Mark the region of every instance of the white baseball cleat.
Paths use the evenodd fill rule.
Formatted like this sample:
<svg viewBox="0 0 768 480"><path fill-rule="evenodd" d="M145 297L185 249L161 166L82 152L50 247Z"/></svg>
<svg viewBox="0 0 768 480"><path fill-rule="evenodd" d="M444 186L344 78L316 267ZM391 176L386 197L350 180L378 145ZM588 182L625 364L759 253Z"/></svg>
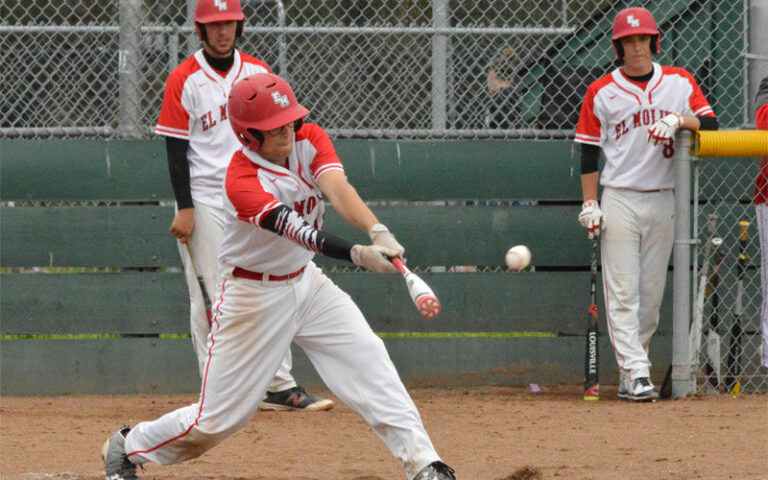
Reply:
<svg viewBox="0 0 768 480"><path fill-rule="evenodd" d="M632 381L632 385L627 398L630 400L637 402L651 402L658 399L658 394L655 390L653 385L648 377L639 377Z"/></svg>

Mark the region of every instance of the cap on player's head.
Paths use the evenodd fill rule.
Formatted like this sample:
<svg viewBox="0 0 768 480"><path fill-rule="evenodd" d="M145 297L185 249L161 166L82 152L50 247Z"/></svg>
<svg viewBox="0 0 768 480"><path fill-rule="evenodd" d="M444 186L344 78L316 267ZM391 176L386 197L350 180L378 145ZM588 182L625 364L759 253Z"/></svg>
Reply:
<svg viewBox="0 0 768 480"><path fill-rule="evenodd" d="M634 7L622 10L616 16L613 23L612 42L614 49L619 60L622 60L624 56L623 48L620 42L621 38L633 35L651 35L651 51L654 55L659 53L659 42L660 36L655 19L649 10L639 7Z"/></svg>
<svg viewBox="0 0 768 480"><path fill-rule="evenodd" d="M245 18L241 7L240 0L197 0L194 16L194 23L196 32L199 39L205 41L206 37L205 24L223 21L237 21L237 30L236 37L242 36L244 21Z"/></svg>
<svg viewBox="0 0 768 480"><path fill-rule="evenodd" d="M276 129L293 122L297 122L294 129L298 130L304 117L309 114L309 110L299 104L291 87L287 82L278 76L270 73L258 73L246 77L235 83L230 93L228 101L228 115L231 126L240 142L253 150L257 150L263 141L263 136L262 132Z"/></svg>

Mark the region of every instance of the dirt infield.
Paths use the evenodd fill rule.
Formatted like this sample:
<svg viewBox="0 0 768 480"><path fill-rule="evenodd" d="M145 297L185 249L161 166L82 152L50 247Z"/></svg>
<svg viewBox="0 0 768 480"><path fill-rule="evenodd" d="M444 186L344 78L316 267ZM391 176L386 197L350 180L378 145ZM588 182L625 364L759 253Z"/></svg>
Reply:
<svg viewBox="0 0 768 480"><path fill-rule="evenodd" d="M521 388L413 389L412 394L439 453L456 471L458 480L567 479L768 479L768 400L763 396L707 396L642 405L616 401L615 388L605 387L599 403L582 402L579 387L560 386L533 393ZM296 413L257 413L248 427L196 460L166 468L147 464L141 479L290 480L375 480L404 479L403 469L361 418L339 402L330 412ZM7 480L58 479L104 479L99 449L106 437L122 424L148 420L195 400L194 396L135 396L0 397L0 478Z"/></svg>

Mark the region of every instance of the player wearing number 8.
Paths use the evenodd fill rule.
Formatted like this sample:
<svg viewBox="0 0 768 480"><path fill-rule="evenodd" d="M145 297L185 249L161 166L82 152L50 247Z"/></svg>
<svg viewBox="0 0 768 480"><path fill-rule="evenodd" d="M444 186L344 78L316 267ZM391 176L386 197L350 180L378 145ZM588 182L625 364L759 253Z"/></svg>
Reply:
<svg viewBox="0 0 768 480"><path fill-rule="evenodd" d="M618 13L614 20L611 42L617 56L624 65L590 84L583 102L574 141L581 143L583 205L578 221L588 230L590 238L601 234L601 252L605 290L607 325L620 371L619 397L636 401L653 401L657 396L650 378L649 343L659 323L659 312L673 240L674 220L674 135L677 129L717 129L717 122L712 109L693 77L685 69L660 65L651 58L660 51L661 35L651 12L643 8L628 8ZM602 172L598 173L598 160L601 149L606 160ZM601 201L598 203L598 183L603 186Z"/></svg>

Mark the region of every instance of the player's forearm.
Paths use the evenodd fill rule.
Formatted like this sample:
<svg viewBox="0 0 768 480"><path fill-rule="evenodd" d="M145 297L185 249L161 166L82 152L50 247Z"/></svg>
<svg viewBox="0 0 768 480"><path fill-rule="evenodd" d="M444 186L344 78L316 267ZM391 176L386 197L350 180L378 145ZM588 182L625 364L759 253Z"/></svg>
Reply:
<svg viewBox="0 0 768 480"><path fill-rule="evenodd" d="M581 180L583 197L583 201L592 200L597 200L598 188L599 172L592 172L581 175Z"/></svg>
<svg viewBox="0 0 768 480"><path fill-rule="evenodd" d="M682 115L683 121L681 128L687 129L691 131L706 130L718 130L719 125L716 117L704 116L694 116Z"/></svg>
<svg viewBox="0 0 768 480"><path fill-rule="evenodd" d="M377 218L360 197L352 185L348 183L345 176L338 172L329 172L322 176L318 182L323 192L326 196L337 213L347 222L366 233L368 233L373 226L379 222Z"/></svg>
<svg viewBox="0 0 768 480"><path fill-rule="evenodd" d="M191 195L189 164L187 152L189 141L173 137L166 137L166 149L169 172L176 202L179 210L194 207Z"/></svg>
<svg viewBox="0 0 768 480"><path fill-rule="evenodd" d="M296 243L303 248L323 255L342 260L351 261L350 253L352 244L334 235L315 228L308 224L305 219L295 211L284 205L279 205L266 215L261 223L260 227L273 232Z"/></svg>
<svg viewBox="0 0 768 480"><path fill-rule="evenodd" d="M701 128L701 123L698 118L694 116L682 115L683 122L680 128L686 129L692 131L697 131Z"/></svg>
<svg viewBox="0 0 768 480"><path fill-rule="evenodd" d="M379 223L378 219L362 200L355 191L354 196L351 195L346 201L337 203L331 202L335 210L350 224L366 233L370 231L373 226Z"/></svg>

